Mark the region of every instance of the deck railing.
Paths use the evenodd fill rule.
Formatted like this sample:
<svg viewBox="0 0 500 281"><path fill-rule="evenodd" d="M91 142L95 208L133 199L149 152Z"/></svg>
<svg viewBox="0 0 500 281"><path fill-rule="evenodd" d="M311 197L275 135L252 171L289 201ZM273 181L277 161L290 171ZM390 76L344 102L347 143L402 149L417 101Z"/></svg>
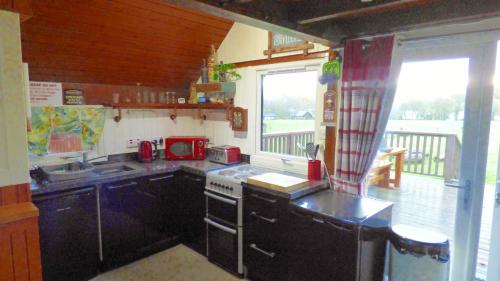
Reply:
<svg viewBox="0 0 500 281"><path fill-rule="evenodd" d="M461 143L456 134L447 134L420 132L398 131L386 131L384 135L384 140L381 147L406 148L403 170L405 172L433 176L444 177L445 181L458 178L460 164L461 150Z"/></svg>
<svg viewBox="0 0 500 281"><path fill-rule="evenodd" d="M381 147L406 148L404 163L403 168L403 172L432 176L442 177L446 180L457 179L458 177L461 153L461 143L456 134L429 133L425 132L395 131L386 131L384 135L384 140ZM263 134L262 143L262 150L267 152L305 157L305 153L297 147L297 142L304 146L309 142L314 142L314 131L296 131L298 132L270 133Z"/></svg>
<svg viewBox="0 0 500 281"><path fill-rule="evenodd" d="M299 131L295 132L275 133L267 133L263 134L262 141L262 151L281 154L298 156L305 157L306 155L302 150L298 148L297 143L299 143L304 146L309 142L314 142L314 131Z"/></svg>

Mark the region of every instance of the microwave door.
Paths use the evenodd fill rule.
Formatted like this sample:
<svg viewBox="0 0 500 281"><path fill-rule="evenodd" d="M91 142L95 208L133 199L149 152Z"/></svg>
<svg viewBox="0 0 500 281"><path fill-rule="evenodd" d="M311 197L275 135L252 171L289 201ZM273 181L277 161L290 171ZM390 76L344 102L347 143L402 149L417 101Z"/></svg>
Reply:
<svg viewBox="0 0 500 281"><path fill-rule="evenodd" d="M194 147L194 142L177 142L173 144L172 144L170 148L170 152L175 155L185 157L193 155Z"/></svg>

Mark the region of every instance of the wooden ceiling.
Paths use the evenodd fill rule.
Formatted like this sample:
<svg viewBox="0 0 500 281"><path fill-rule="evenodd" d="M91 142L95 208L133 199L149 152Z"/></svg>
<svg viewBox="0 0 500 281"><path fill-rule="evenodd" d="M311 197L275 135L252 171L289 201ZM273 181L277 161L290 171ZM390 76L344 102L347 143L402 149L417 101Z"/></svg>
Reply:
<svg viewBox="0 0 500 281"><path fill-rule="evenodd" d="M263 0L163 0L167 2L194 9L202 9L214 15L224 16L229 19L262 26L266 23L269 30L274 30L314 41L314 38L324 39L328 40L330 45L340 44L344 39L370 35L382 34L439 24L468 21L500 16L500 0L494 0L279 0L275 1Z"/></svg>
<svg viewBox="0 0 500 281"><path fill-rule="evenodd" d="M219 47L234 22L197 11L178 7L158 0L37 0L33 2L33 16L21 25L23 60L29 64L30 81L50 81L134 85L139 82L143 85L163 87L175 89L187 88L189 82L198 79L203 58L209 56L211 43Z"/></svg>

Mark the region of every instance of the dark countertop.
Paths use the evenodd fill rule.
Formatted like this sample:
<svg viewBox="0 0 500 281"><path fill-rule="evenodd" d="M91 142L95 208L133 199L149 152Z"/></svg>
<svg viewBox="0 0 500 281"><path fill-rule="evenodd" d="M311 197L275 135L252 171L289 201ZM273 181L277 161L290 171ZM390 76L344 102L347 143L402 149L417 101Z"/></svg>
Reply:
<svg viewBox="0 0 500 281"><path fill-rule="evenodd" d="M392 203L387 201L353 195L332 190L327 190L309 195L290 203L292 207L304 210L308 212L322 216L328 219L332 219L352 224L358 224L369 225L375 227L384 227L388 225L392 216Z"/></svg>
<svg viewBox="0 0 500 281"><path fill-rule="evenodd" d="M246 188L260 192L267 193L271 195L280 197L291 200L295 200L304 196L323 190L327 189L329 186L327 180L322 180L318 181L309 181L308 186L289 192L282 192L271 189L259 187L245 183L243 183L244 188ZM301 178L306 178L306 176L298 174L295 174L287 172L281 172L277 171L277 173L280 173Z"/></svg>
<svg viewBox="0 0 500 281"><path fill-rule="evenodd" d="M160 159L150 163L142 163L135 161L119 161L106 163L106 165L126 165L135 169L131 171L127 171L110 175L100 175L93 173L83 178L72 180L53 182L47 182L39 183L34 180L31 183L31 191L33 196L49 193L67 190L109 182L125 180L134 178L159 174L169 173L181 170L202 176L206 175L207 172L227 167L223 165L210 162L206 160L178 161L168 161ZM96 167L102 166L104 164L98 164Z"/></svg>

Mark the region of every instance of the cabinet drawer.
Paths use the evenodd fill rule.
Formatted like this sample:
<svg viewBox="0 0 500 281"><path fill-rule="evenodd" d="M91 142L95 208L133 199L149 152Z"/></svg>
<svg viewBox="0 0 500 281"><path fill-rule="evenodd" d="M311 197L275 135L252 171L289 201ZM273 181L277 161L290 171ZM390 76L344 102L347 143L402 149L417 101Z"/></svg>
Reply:
<svg viewBox="0 0 500 281"><path fill-rule="evenodd" d="M267 248L254 242L249 242L245 247L244 251L245 255L244 261L247 268L249 277L253 280L271 281L282 280L286 280L286 265L282 257L282 254L278 251Z"/></svg>
<svg viewBox="0 0 500 281"><path fill-rule="evenodd" d="M279 203L278 199L272 196L266 194L253 191L249 191L244 193L244 207L246 215L252 213L250 212L255 212L264 217L272 219L277 218L278 214L279 207Z"/></svg>

